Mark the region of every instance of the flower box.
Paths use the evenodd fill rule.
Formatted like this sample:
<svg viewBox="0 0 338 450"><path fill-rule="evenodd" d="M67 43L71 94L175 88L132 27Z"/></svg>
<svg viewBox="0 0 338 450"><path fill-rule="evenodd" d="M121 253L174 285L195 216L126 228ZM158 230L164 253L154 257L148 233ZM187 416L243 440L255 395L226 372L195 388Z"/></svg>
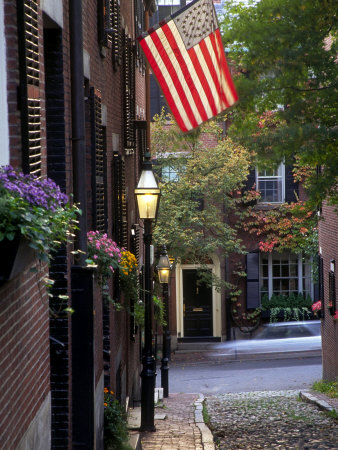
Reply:
<svg viewBox="0 0 338 450"><path fill-rule="evenodd" d="M35 252L29 245L27 240L18 234L13 240L9 240L6 238L0 242L0 254L3 256L0 260L0 285L14 278L26 268L30 264L31 264L35 257Z"/></svg>

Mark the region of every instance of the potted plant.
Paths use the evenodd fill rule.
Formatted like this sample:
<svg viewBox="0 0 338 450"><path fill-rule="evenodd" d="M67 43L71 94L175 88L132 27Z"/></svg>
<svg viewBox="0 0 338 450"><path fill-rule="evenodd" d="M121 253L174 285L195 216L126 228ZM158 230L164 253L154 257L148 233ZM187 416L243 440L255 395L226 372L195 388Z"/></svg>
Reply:
<svg viewBox="0 0 338 450"><path fill-rule="evenodd" d="M87 233L88 245L88 259L85 261L90 265L97 266L97 278L99 286L103 288L111 277L115 270L119 268L119 264L121 260L121 251L115 242L108 237L106 233L101 233L98 231L90 231Z"/></svg>
<svg viewBox="0 0 338 450"><path fill-rule="evenodd" d="M62 193L58 185L52 180L48 178L39 178L31 174L25 174L16 171L10 166L0 166L0 244L2 257L0 264L0 284L13 278L27 265L26 256L36 256L39 260L48 262L52 257L54 251L62 244L70 241L77 226L77 217L80 211L77 205L72 204L66 194Z"/></svg>

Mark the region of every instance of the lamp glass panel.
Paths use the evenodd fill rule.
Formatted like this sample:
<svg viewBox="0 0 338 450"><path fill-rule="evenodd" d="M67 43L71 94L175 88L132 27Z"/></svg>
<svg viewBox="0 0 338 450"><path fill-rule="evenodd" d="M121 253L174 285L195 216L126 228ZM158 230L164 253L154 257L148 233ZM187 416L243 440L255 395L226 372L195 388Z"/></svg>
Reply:
<svg viewBox="0 0 338 450"><path fill-rule="evenodd" d="M139 217L142 219L153 219L156 217L158 197L159 197L159 193L143 192L137 192L138 188L135 192L137 199L138 206L139 212Z"/></svg>
<svg viewBox="0 0 338 450"><path fill-rule="evenodd" d="M160 283L167 283L169 282L169 278L170 270L168 269L164 269L158 269L159 279Z"/></svg>

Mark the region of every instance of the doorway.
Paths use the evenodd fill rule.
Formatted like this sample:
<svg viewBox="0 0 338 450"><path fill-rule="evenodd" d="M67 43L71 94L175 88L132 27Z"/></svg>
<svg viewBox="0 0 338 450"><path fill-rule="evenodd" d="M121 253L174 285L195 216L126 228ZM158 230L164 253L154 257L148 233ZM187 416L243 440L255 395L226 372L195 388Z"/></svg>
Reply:
<svg viewBox="0 0 338 450"><path fill-rule="evenodd" d="M183 315L184 337L209 337L213 336L212 303L212 287L200 280L196 269L183 269Z"/></svg>

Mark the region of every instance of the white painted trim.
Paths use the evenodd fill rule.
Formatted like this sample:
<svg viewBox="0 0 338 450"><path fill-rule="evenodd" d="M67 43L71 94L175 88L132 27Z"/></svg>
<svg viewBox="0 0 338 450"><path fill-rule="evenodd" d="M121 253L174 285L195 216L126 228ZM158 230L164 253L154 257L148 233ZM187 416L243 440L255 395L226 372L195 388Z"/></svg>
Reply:
<svg viewBox="0 0 338 450"><path fill-rule="evenodd" d="M63 7L62 0L41 0L41 9L58 25L62 28L63 28Z"/></svg>
<svg viewBox="0 0 338 450"><path fill-rule="evenodd" d="M196 269L201 266L194 264L176 264L176 306L177 328L178 337L184 337L184 329L183 306L183 269ZM212 289L212 307L213 337L222 337L221 333L222 327L222 316L221 293L217 291L214 286ZM207 266L207 268L211 269L214 275L220 277L221 273L219 257L215 254L212 255L213 264Z"/></svg>
<svg viewBox="0 0 338 450"><path fill-rule="evenodd" d="M7 88L7 69L6 46L5 32L4 21L4 1L0 0L0 118L1 116L0 125L0 165L8 165L10 161L9 148L9 140L8 117Z"/></svg>

